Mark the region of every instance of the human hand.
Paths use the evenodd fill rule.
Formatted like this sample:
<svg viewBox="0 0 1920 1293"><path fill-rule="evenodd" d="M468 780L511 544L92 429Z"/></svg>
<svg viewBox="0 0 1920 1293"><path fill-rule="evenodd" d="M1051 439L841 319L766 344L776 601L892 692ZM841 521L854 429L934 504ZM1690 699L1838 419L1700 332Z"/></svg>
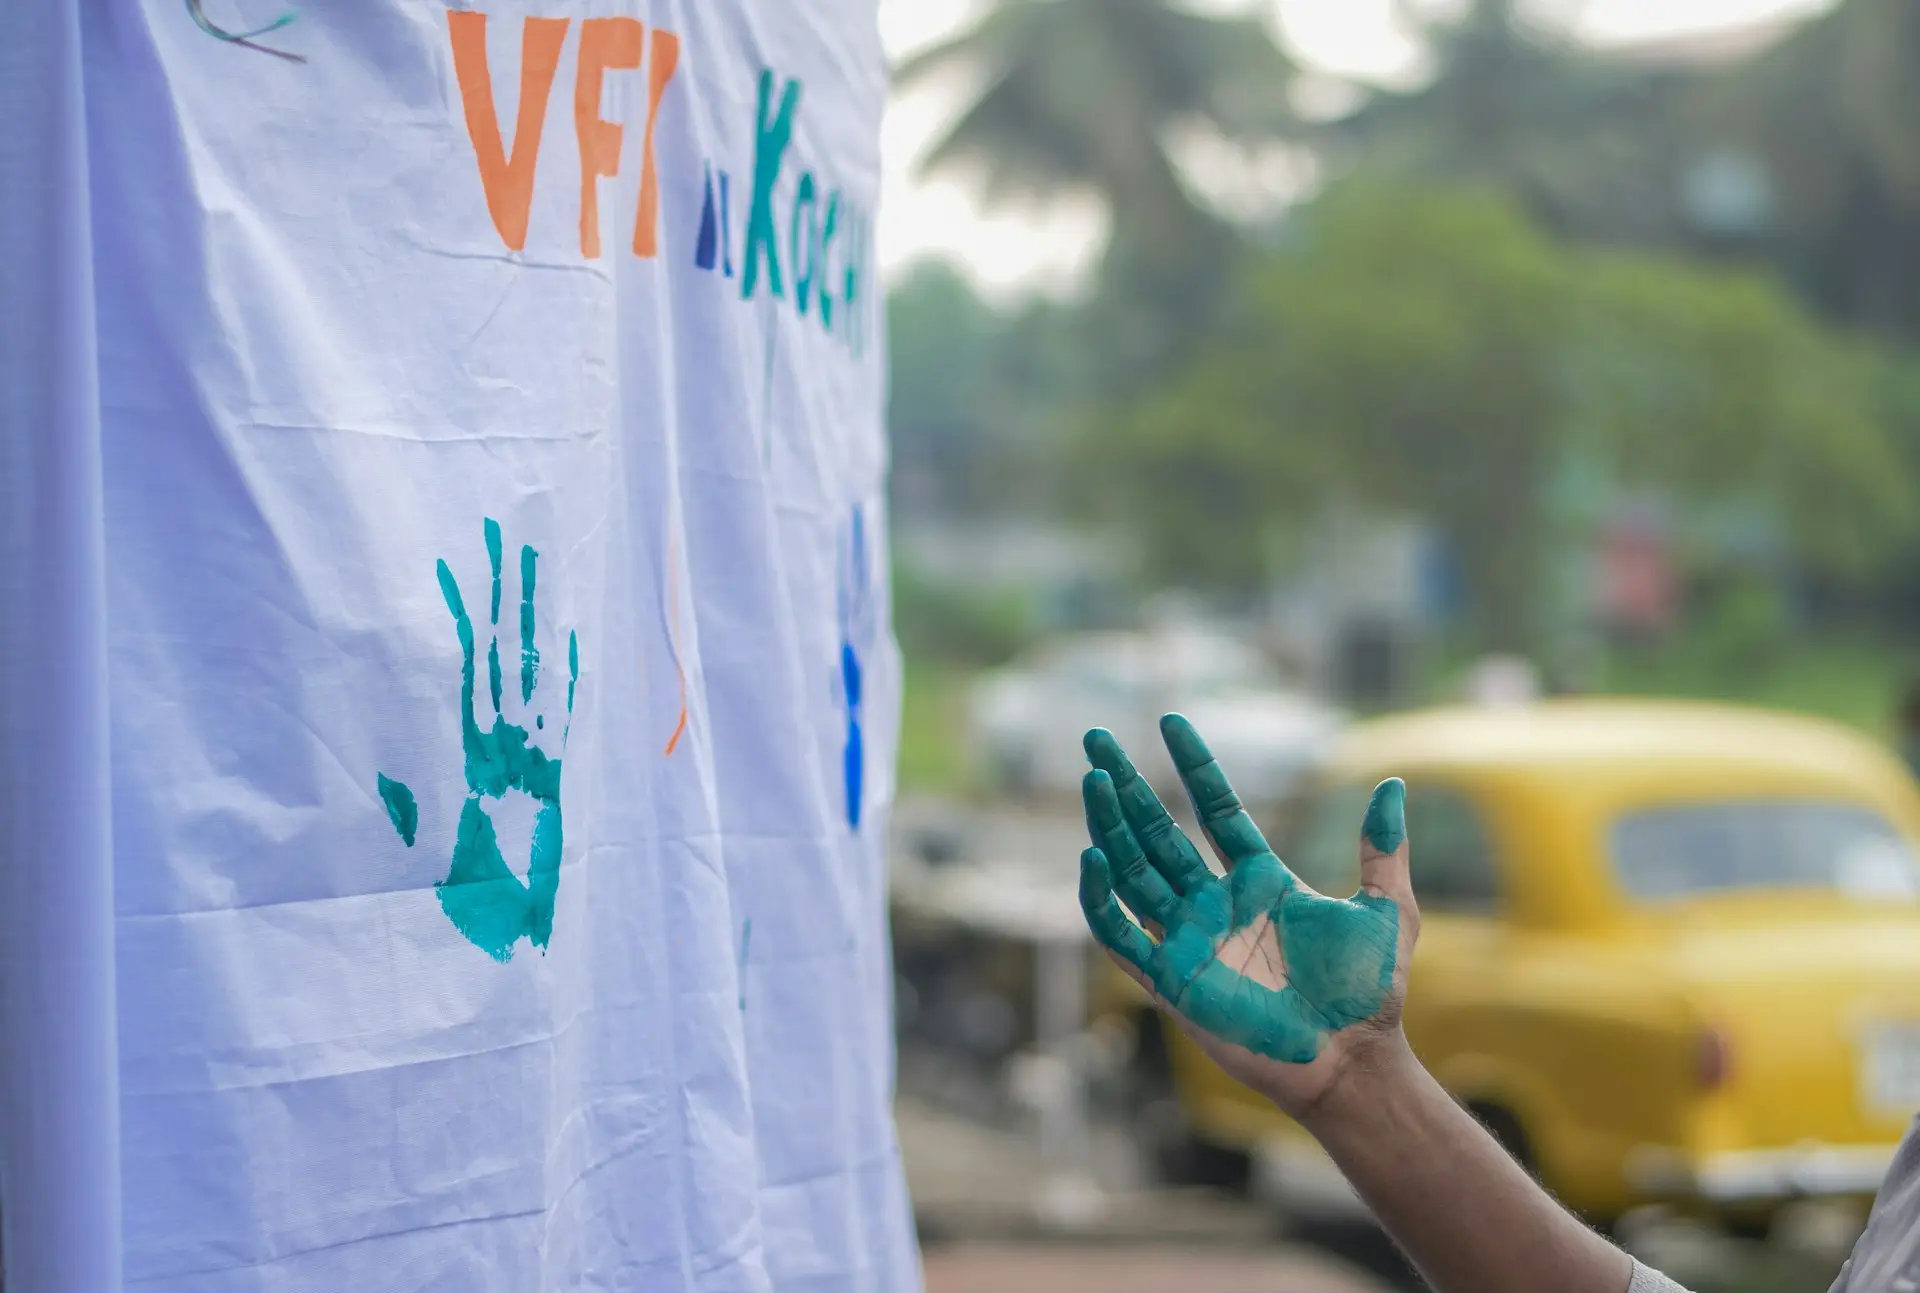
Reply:
<svg viewBox="0 0 1920 1293"><path fill-rule="evenodd" d="M1083 784L1091 847L1081 857L1080 901L1095 937L1222 1069L1300 1118L1312 1110L1351 1066L1381 1045L1398 1045L1407 966L1420 924L1408 873L1403 782L1391 778L1376 787L1358 834L1362 888L1348 900L1320 895L1295 877L1268 846L1201 738L1182 716L1168 714L1161 723L1163 738L1226 876L1210 868L1108 731L1095 728L1085 739L1093 769ZM1147 927L1133 923L1120 901Z"/></svg>
<svg viewBox="0 0 1920 1293"><path fill-rule="evenodd" d="M491 566L490 613L492 636L486 655L492 724L479 726L476 699L476 633L458 584L445 559L437 562L437 578L462 650L460 705L463 771L468 791L459 820L448 876L435 886L442 909L463 937L497 961L508 961L521 936L544 952L552 934L563 844L561 792L563 757L540 748L539 737L502 716L503 681L499 629L502 594L502 537L498 522L486 517L483 529ZM510 792L523 792L537 803L524 882L507 865L485 800L502 800ZM521 585L519 690L522 705L531 711L540 669L540 654L534 643L537 550L523 544L520 556ZM382 773L376 783L393 825L407 847L414 846L418 821L417 802L411 787ZM560 745L563 749L572 715L579 672L578 635L568 633L568 677ZM546 732L545 714L535 714L535 733Z"/></svg>

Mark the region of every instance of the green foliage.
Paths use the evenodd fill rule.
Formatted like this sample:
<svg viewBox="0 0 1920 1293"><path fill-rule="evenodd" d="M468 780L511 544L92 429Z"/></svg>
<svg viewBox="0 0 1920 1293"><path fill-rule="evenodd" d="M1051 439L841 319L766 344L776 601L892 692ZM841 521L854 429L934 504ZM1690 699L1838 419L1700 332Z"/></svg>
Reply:
<svg viewBox="0 0 1920 1293"><path fill-rule="evenodd" d="M983 88L925 158L924 168L968 171L979 178L989 201L1089 192L1104 200L1113 218L1113 250L1148 276L1164 281L1205 263L1230 239L1224 225L1190 198L1165 143L1171 129L1200 123L1231 140L1265 140L1290 132L1294 122L1288 96L1295 68L1258 17L1199 13L1163 0L999 0L963 33L909 59L895 74L902 88L958 70L972 75Z"/></svg>
<svg viewBox="0 0 1920 1293"><path fill-rule="evenodd" d="M1822 568L1853 570L1908 524L1913 492L1887 421L1875 356L1817 326L1781 292L1750 276L1627 253L1570 249L1544 236L1498 193L1359 179L1338 185L1301 214L1286 245L1250 263L1230 326L1149 399L1106 412L1076 446L1108 513L1137 527L1168 575L1216 586L1246 586L1261 575L1267 530L1299 523L1330 499L1433 516L1457 549L1467 576L1469 611L1492 647L1532 646L1529 608L1544 576L1547 484L1570 455L1598 463L1622 485L1660 486L1690 501L1763 499L1782 516L1803 559Z"/></svg>
<svg viewBox="0 0 1920 1293"><path fill-rule="evenodd" d="M1772 220L1765 243L1754 249L1781 270L1822 308L1849 322L1912 337L1920 328L1920 137L1911 127L1920 106L1920 9L1907 0L1843 0L1752 61L1728 69L1698 89L1682 136L1693 156L1714 149L1739 151L1761 162L1769 181Z"/></svg>
<svg viewBox="0 0 1920 1293"><path fill-rule="evenodd" d="M1708 623L1691 627L1672 640L1637 650L1615 650L1607 661L1597 686L1604 693L1721 700L1801 711L1835 719L1883 737L1892 737L1897 706L1908 677L1900 650L1872 639L1789 634L1760 645L1729 632L1725 624Z"/></svg>
<svg viewBox="0 0 1920 1293"><path fill-rule="evenodd" d="M1889 539L1905 532L1914 498L1880 377L1881 356L1817 324L1771 281L1749 273L1697 267L1636 254L1593 252L1578 257L1580 313L1566 343L1577 381L1577 429L1605 453L1623 483L1679 486L1695 501L1724 502L1745 497L1764 498L1784 518L1802 553L1817 568L1845 573L1864 572Z"/></svg>
<svg viewBox="0 0 1920 1293"><path fill-rule="evenodd" d="M889 427L894 447L896 477L915 502L925 503L928 495L975 505L990 487L987 477L1000 447L992 380L1006 327L952 267L940 261L920 264L888 296L888 337L890 374Z"/></svg>
<svg viewBox="0 0 1920 1293"><path fill-rule="evenodd" d="M972 672L960 667L908 653L905 664L898 771L900 789L909 794L960 795L969 788L969 770L964 742L954 740L954 733L965 730L965 701Z"/></svg>
<svg viewBox="0 0 1920 1293"><path fill-rule="evenodd" d="M1037 633L1030 599L1016 591L958 587L926 581L904 566L896 565L893 580L893 608L895 629L905 655L915 660L982 667L1004 663L1033 641Z"/></svg>
<svg viewBox="0 0 1920 1293"><path fill-rule="evenodd" d="M1047 500L1052 483L1052 445L1068 404L1096 383L1089 370L1103 361L1072 311L1049 303L1031 303L1015 313L1002 313L981 300L955 269L942 261L918 263L889 294L890 394L888 420L893 451L896 498L901 506L945 512L1002 513Z"/></svg>
<svg viewBox="0 0 1920 1293"><path fill-rule="evenodd" d="M888 297L889 368L891 383L890 417L928 428L929 436L951 435L968 424L977 406L977 384L993 362L1004 324L951 264L939 261L918 262Z"/></svg>
<svg viewBox="0 0 1920 1293"><path fill-rule="evenodd" d="M1601 57L1581 46L1563 21L1550 25L1547 11L1510 0L1472 0L1461 9L1403 7L1435 68L1432 78L1407 90L1380 89L1329 131L1332 144L1374 169L1386 168L1448 182L1490 184L1521 202L1530 214L1561 233L1595 232L1616 238L1664 231L1670 203L1658 187L1682 80L1674 72Z"/></svg>

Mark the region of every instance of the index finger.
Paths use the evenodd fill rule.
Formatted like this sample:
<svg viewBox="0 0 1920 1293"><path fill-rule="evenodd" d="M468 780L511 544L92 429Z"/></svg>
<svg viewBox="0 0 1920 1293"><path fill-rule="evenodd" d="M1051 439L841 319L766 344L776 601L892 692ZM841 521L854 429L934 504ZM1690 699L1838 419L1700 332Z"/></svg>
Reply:
<svg viewBox="0 0 1920 1293"><path fill-rule="evenodd" d="M1168 714L1161 719L1162 736L1202 825L1229 865L1273 853L1258 828L1245 810L1225 774L1198 733L1181 714Z"/></svg>

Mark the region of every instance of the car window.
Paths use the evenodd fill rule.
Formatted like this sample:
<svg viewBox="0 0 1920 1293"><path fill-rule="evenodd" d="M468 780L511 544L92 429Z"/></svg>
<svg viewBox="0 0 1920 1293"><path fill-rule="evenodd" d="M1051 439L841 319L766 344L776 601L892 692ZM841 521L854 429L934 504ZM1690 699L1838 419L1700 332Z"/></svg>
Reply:
<svg viewBox="0 0 1920 1293"><path fill-rule="evenodd" d="M1465 795L1444 786L1409 787L1407 808L1413 885L1422 911L1490 912L1497 903L1497 883L1490 841L1477 809ZM1358 838L1371 787L1350 784L1322 791L1297 808L1285 860L1296 874L1321 893L1344 897L1353 893L1359 885Z"/></svg>
<svg viewBox="0 0 1920 1293"><path fill-rule="evenodd" d="M1759 800L1697 803L1642 810L1620 817L1609 833L1614 871L1629 895L1653 902L1710 892L1799 888L1827 889L1864 900L1914 901L1920 897L1920 869L1910 846L1890 823L1868 808L1827 801Z"/></svg>
<svg viewBox="0 0 1920 1293"><path fill-rule="evenodd" d="M1359 786L1339 786L1310 796L1291 817L1294 826L1283 858L1292 871L1315 890L1332 896L1347 897L1357 890L1359 882L1357 841L1370 790Z"/></svg>
<svg viewBox="0 0 1920 1293"><path fill-rule="evenodd" d="M1465 794L1444 786L1409 787L1407 809L1413 886L1416 900L1422 910L1489 914L1497 904L1497 881L1490 839L1477 808Z"/></svg>

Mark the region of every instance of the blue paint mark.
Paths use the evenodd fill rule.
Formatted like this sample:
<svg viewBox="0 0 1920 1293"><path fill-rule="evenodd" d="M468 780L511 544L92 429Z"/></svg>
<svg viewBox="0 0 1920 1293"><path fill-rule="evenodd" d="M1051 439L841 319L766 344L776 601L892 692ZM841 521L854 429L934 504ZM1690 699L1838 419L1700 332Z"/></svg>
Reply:
<svg viewBox="0 0 1920 1293"><path fill-rule="evenodd" d="M710 161L706 165L703 202L697 236L694 263L700 269L710 271L715 267L718 257L718 230L712 165Z"/></svg>
<svg viewBox="0 0 1920 1293"><path fill-rule="evenodd" d="M864 752L860 698L862 669L857 655L851 643L843 643L841 656L842 674L848 709L848 729L844 754L844 772L847 813L849 824L855 830L859 829L863 796Z"/></svg>
<svg viewBox="0 0 1920 1293"><path fill-rule="evenodd" d="M846 814L850 829L859 830L864 802L863 669L860 653L873 632L871 600L872 571L869 563L862 510L857 504L852 510L845 546L841 555L838 596L838 617L841 633L839 660L841 691L847 714L847 730L843 754L843 772Z"/></svg>
<svg viewBox="0 0 1920 1293"><path fill-rule="evenodd" d="M731 237L729 191L729 176L723 169L719 174L720 220L720 231L721 251L724 276L731 279L734 275L734 267L731 257Z"/></svg>

